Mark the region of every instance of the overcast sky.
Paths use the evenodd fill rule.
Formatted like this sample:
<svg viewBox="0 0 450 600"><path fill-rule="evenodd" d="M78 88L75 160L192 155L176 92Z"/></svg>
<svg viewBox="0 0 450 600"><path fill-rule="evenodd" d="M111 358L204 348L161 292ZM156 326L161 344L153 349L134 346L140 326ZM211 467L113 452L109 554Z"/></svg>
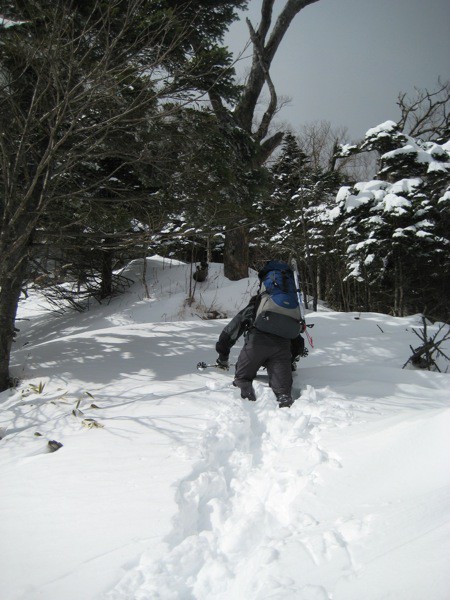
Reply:
<svg viewBox="0 0 450 600"><path fill-rule="evenodd" d="M301 11L295 18L284 39L272 64L271 74L279 96L288 96L292 101L279 114L278 119L289 122L296 131L302 124L320 120L330 121L334 127L346 126L352 141L362 137L367 130L387 120L398 120L399 112L396 102L400 91L414 95L414 87L435 89L439 75L444 81L450 80L450 0L320 0ZM250 0L249 7L240 22L233 25L225 41L236 56L249 38L245 17L249 17L255 27L259 22L261 0ZM250 63L242 61L237 72L244 73ZM275 7L279 9L285 5L285 0L275 0Z"/></svg>

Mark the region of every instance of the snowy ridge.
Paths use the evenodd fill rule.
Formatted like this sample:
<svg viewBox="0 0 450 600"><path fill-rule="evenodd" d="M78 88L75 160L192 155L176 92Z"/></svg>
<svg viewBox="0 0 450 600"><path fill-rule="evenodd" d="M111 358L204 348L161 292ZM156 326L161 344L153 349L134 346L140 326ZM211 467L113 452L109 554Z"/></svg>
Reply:
<svg viewBox="0 0 450 600"><path fill-rule="evenodd" d="M232 373L194 370L197 362L214 360L214 344L227 320L203 320L204 311L212 306L231 317L248 298L255 280L227 283L219 265L211 265L211 279L196 290L195 303L186 305L191 267L154 258L148 260L150 299L144 294L138 261L127 270L137 282L126 295L82 314L51 315L40 298L31 298L21 307L21 330L14 353L15 374L23 379L20 388L1 394L0 494L0 585L2 600L285 600L447 600L450 594L447 560L450 549L449 374L401 369L417 339L412 330L420 325L419 315L401 319L373 313L343 314L325 310L309 315L316 348L300 363L294 384L296 401L290 409L279 409L263 371L255 383L257 402L243 402L231 384ZM55 453L48 449L50 439L63 444ZM231 357L234 362L240 349L239 343Z"/></svg>

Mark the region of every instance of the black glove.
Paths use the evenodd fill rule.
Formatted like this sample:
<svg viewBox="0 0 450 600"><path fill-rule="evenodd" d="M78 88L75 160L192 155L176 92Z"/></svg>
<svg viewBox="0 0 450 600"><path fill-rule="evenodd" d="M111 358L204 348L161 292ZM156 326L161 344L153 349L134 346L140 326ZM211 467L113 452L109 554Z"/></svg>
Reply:
<svg viewBox="0 0 450 600"><path fill-rule="evenodd" d="M225 370L229 370L229 363L228 358L220 357L220 355L216 361L216 366L220 369Z"/></svg>
<svg viewBox="0 0 450 600"><path fill-rule="evenodd" d="M300 350L300 354L294 357L292 357L291 362L291 370L296 372L297 368L297 364L299 361L301 357L307 357L309 353L308 351L309 350L304 347L304 348Z"/></svg>

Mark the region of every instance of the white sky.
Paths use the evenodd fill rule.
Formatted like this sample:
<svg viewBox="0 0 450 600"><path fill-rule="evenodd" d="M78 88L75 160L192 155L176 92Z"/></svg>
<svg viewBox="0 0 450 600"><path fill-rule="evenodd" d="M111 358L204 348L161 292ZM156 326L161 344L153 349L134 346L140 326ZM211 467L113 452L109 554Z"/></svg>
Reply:
<svg viewBox="0 0 450 600"><path fill-rule="evenodd" d="M400 91L414 95L414 87L435 89L439 75L444 82L450 78L450 0L321 0L304 9L298 14L287 33L273 62L271 72L279 96L288 96L292 101L279 115L280 120L288 121L296 130L304 123L327 119L335 127L346 126L352 139L360 138L370 128L389 119L396 121L400 117L396 101ZM259 21L261 0L251 0L242 20L232 26L225 42L235 54L245 46L248 35L245 17L249 17L255 27ZM276 0L275 7L283 8L286 0ZM249 64L248 60L237 72L244 73Z"/></svg>

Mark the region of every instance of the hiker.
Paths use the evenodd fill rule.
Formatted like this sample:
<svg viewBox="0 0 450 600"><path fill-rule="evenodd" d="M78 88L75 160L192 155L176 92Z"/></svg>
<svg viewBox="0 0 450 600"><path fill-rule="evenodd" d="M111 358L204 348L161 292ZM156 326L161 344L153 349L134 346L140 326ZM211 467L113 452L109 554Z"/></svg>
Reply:
<svg viewBox="0 0 450 600"><path fill-rule="evenodd" d="M255 392L252 383L260 367L266 367L269 378L269 385L275 394L280 407L288 407L292 405L292 371L296 369L296 363L300 357L307 355L303 338L300 334L306 328L301 316L297 298L294 302L292 294L297 292L291 281L292 271L288 264L277 261L270 261L257 273L261 283L260 293L252 297L248 305L235 316L223 330L216 345L216 350L219 354L216 364L219 368L228 369L230 350L241 336L245 334L245 344L241 351L237 362L233 385L240 388L242 398L252 401L256 400ZM271 282L275 282L276 293L290 294L290 304L295 305L286 308L288 300L283 301L284 307L280 307L272 300L274 296L270 291Z"/></svg>
<svg viewBox="0 0 450 600"><path fill-rule="evenodd" d="M208 263L205 261L201 261L200 265L196 265L196 270L193 275L193 279L198 282L204 282L206 279L208 275Z"/></svg>

